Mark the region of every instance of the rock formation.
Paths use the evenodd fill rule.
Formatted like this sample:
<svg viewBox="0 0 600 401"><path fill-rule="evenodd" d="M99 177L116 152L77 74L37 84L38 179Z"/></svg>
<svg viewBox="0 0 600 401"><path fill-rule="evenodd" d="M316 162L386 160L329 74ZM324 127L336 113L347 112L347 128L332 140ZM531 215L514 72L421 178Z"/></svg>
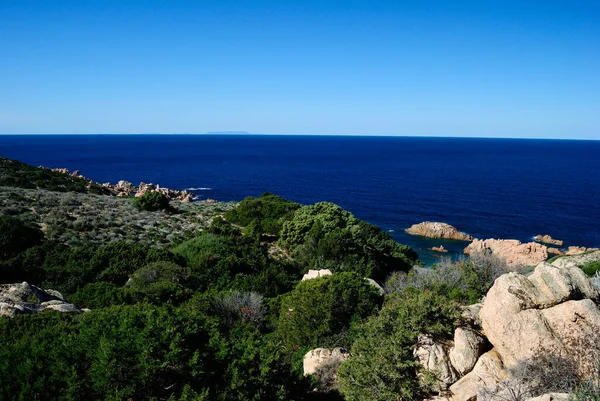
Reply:
<svg viewBox="0 0 600 401"><path fill-rule="evenodd" d="M86 309L80 309L65 300L61 294L57 291L51 290L43 290L26 282L21 283L9 284L0 285L0 316L13 316L17 314L34 313L41 312L47 310L53 310L61 312L76 312L89 311Z"/></svg>
<svg viewBox="0 0 600 401"><path fill-rule="evenodd" d="M600 251L600 249L598 248L590 248L574 246L569 246L566 252L565 251L565 255L577 255L588 252L593 252Z"/></svg>
<svg viewBox="0 0 600 401"><path fill-rule="evenodd" d="M429 249L436 252L444 253L446 253L449 251L442 245L438 246L440 247L433 247Z"/></svg>
<svg viewBox="0 0 600 401"><path fill-rule="evenodd" d="M570 374L587 379L596 372L597 346L600 341L600 294L583 272L577 266L588 261L600 260L600 252L582 255L558 258L553 266L542 261L528 277L514 272L505 274L497 279L482 303L465 307L455 330L453 341L433 340L430 336L421 335L414 353L416 358L424 367L437 374L440 391L449 386L447 398L456 401L471 401L487 391L501 391L509 382L523 379L512 376L524 365L534 366L542 372L547 372L562 361L557 377L566 377ZM534 400L565 400L565 394L551 393ZM565 371L565 366L571 367L573 371ZM534 379L527 377L525 385Z"/></svg>
<svg viewBox="0 0 600 401"><path fill-rule="evenodd" d="M546 246L535 242L523 243L517 240L488 239L484 240L475 240L465 248L464 254L483 253L490 253L506 261L509 265L514 267L519 266L534 266L548 259L548 252Z"/></svg>
<svg viewBox="0 0 600 401"><path fill-rule="evenodd" d="M97 184L107 189L112 194L118 196L132 196L130 195L140 196L148 192L156 191L164 194L171 200L182 202L191 202L195 198L193 194L189 193L185 190L182 191L165 188L161 188L159 185L140 183L139 187L135 187L132 183L121 180L116 184L114 185L110 183ZM95 184L92 180L82 176L78 170L72 173L67 168L54 168L53 171L84 179L88 182L88 186Z"/></svg>
<svg viewBox="0 0 600 401"><path fill-rule="evenodd" d="M554 239L551 236L546 234L547 235L537 235L534 240L541 242L549 244L557 245L558 246L562 246L564 242L562 240Z"/></svg>
<svg viewBox="0 0 600 401"><path fill-rule="evenodd" d="M438 383L438 390L445 390L460 377L452 364L448 355L452 343L439 340L434 340L431 336L424 334L420 334L418 340L417 345L413 353L418 362L427 370L435 373Z"/></svg>
<svg viewBox="0 0 600 401"><path fill-rule="evenodd" d="M324 269L320 270L309 270L307 274L304 275L301 281L303 281L329 275L332 275L332 272L328 269Z"/></svg>
<svg viewBox="0 0 600 401"><path fill-rule="evenodd" d="M563 256L557 259L551 263L553 266L561 268L570 267L577 267L589 262L600 261L600 251L593 251L593 252L568 256Z"/></svg>
<svg viewBox="0 0 600 401"><path fill-rule="evenodd" d="M346 349L338 347L333 349L321 348L314 349L305 354L303 361L303 366L304 376L315 374L318 370L326 365L339 365L348 359L350 355Z"/></svg>
<svg viewBox="0 0 600 401"><path fill-rule="evenodd" d="M194 198L193 194L189 193L185 190L181 191L168 189L169 188L162 188L158 185L148 184L141 182L135 195L136 197L141 196L149 192L159 192L163 194L171 200L182 202L191 202Z"/></svg>
<svg viewBox="0 0 600 401"><path fill-rule="evenodd" d="M432 238L439 238L457 240L469 241L473 240L473 237L469 235L459 231L454 227L448 224L440 222L421 222L423 223L416 224L405 230L409 234L422 236Z"/></svg>
<svg viewBox="0 0 600 401"><path fill-rule="evenodd" d="M531 363L536 361L541 364L548 355L558 358L571 358L580 374L584 375L593 363L593 353L589 352L600 340L600 310L597 305L599 294L581 269L574 267L559 268L542 262L529 277L515 273L509 273L498 278L488 293L482 307L480 314L482 325L488 339L493 345L507 367L513 367L526 362Z"/></svg>

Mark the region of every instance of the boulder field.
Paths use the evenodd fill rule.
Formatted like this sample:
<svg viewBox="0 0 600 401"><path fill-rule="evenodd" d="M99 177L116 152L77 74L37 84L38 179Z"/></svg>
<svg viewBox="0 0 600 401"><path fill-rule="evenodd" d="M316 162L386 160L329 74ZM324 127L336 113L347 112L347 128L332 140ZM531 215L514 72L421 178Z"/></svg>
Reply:
<svg viewBox="0 0 600 401"><path fill-rule="evenodd" d="M515 386L532 389L534 383L539 386L529 392L530 401L566 400L569 395L561 393L544 381L554 373L554 381L567 381L569 377L592 378L597 374L600 338L600 294L597 287L578 266L583 263L600 259L600 251L582 255L562 257L550 264L542 260L529 275L512 272L499 276L481 303L464 307L461 317L456 323L453 339L436 339L424 332L420 335L413 354L416 360L437 378L436 390L440 393L434 400L444 401L472 401L478 399L489 399L491 393L501 398L503 392ZM331 365L338 366L352 356L344 350L319 348L311 351L304 356L304 375L315 374L320 367ZM532 366L536 372L543 372L548 376L538 377L530 370ZM548 394L538 393L543 388L549 388Z"/></svg>

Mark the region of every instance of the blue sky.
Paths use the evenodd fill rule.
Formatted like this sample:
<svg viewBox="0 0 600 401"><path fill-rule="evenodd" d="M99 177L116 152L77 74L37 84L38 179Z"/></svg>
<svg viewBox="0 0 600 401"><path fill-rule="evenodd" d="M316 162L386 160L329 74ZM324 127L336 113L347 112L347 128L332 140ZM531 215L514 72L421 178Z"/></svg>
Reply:
<svg viewBox="0 0 600 401"><path fill-rule="evenodd" d="M60 1L0 0L0 133L170 133L243 130L255 133L301 133L569 138L600 139L600 2L596 1L356 1L150 1Z"/></svg>

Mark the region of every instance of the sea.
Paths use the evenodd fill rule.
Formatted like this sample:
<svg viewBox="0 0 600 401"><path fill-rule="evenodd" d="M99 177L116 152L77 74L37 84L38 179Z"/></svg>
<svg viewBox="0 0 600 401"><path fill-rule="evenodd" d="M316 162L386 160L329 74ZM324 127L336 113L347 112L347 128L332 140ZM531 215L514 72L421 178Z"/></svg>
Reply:
<svg viewBox="0 0 600 401"><path fill-rule="evenodd" d="M0 135L0 155L38 166L61 167L79 171L87 177L102 183L120 181L157 183L164 187L187 190L195 194L197 200L237 201L270 192L303 204L328 201L338 204L360 218L380 227L401 243L411 245L425 262L431 264L443 256L460 257L467 242L428 239L405 234L404 229L423 221L446 222L477 238L512 238L527 242L538 234L548 234L565 242L565 246L574 245L590 247L600 247L600 141L359 136L299 135L137 135ZM445 256L428 249L443 244L450 252Z"/></svg>

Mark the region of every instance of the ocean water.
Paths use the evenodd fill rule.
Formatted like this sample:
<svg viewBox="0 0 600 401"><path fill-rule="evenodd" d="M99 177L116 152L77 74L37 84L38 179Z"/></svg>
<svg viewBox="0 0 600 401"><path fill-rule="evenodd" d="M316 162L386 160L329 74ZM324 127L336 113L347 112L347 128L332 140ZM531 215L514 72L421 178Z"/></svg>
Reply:
<svg viewBox="0 0 600 401"><path fill-rule="evenodd" d="M176 189L189 189L201 199L238 200L268 191L304 204L327 200L339 204L359 217L388 231L397 241L413 246L425 261L430 262L440 256L427 249L442 244L457 256L467 243L425 239L408 235L403 230L415 223L428 220L446 222L478 238L514 238L528 242L535 234L547 234L565 241L565 245L600 246L600 141L488 139L393 137L233 135L1 135L0 140L0 155L32 164L80 170L82 174L99 182L126 180L138 184L141 180Z"/></svg>

